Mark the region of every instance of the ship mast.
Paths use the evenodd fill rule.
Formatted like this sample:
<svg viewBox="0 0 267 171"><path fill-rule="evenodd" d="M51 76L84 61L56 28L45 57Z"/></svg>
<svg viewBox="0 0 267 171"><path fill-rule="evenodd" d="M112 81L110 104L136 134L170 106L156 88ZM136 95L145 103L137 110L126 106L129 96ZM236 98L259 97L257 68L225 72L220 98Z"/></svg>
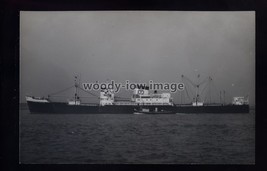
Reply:
<svg viewBox="0 0 267 171"><path fill-rule="evenodd" d="M199 97L199 88L200 84L197 84L196 87L197 88L196 91L196 105L197 105ZM199 73L197 77L198 77L199 79L200 75Z"/></svg>
<svg viewBox="0 0 267 171"><path fill-rule="evenodd" d="M195 89L195 98L194 96L193 100L196 104L197 105L199 101L200 103L200 94L201 94L200 90L200 86L205 83L208 82L210 82L212 79L210 76L206 78L201 82L197 83L195 83L185 76L184 75L180 76L183 78L181 79L186 79L188 83L189 82ZM198 73L197 78L200 78L200 74L199 75ZM204 90L203 88L202 92Z"/></svg>
<svg viewBox="0 0 267 171"><path fill-rule="evenodd" d="M220 90L220 103L221 105L222 103L222 95L221 94L222 94Z"/></svg>
<svg viewBox="0 0 267 171"><path fill-rule="evenodd" d="M59 91L52 93L48 94L48 98L53 97L61 98L62 97L67 97L69 98L70 96L60 96L56 95L59 94L63 92L65 92L70 89L72 89L72 92L74 87L74 103L78 105L80 104L80 98L81 100L80 93L78 93L82 91L91 95L94 97L99 99L99 96L95 94L85 90L80 87L81 83L81 75L79 76L75 75L74 78L74 83L75 81L74 85L72 84L71 86ZM73 102L73 95L71 95L71 101ZM84 98L93 98L91 97L81 97Z"/></svg>
<svg viewBox="0 0 267 171"><path fill-rule="evenodd" d="M221 105L225 105L225 90L221 90L223 91L220 91L220 103Z"/></svg>
<svg viewBox="0 0 267 171"><path fill-rule="evenodd" d="M225 90L223 90L223 105L225 105Z"/></svg>
<svg viewBox="0 0 267 171"><path fill-rule="evenodd" d="M75 95L74 99L75 103L76 104L79 97L78 96L77 91L78 85L77 80L77 76L75 76Z"/></svg>

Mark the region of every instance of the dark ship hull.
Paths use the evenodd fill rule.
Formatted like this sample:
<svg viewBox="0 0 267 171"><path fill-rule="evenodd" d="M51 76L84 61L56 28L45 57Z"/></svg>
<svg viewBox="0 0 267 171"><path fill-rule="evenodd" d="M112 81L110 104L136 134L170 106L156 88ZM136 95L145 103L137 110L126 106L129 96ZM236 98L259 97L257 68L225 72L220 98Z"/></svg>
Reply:
<svg viewBox="0 0 267 171"><path fill-rule="evenodd" d="M176 106L175 109L176 113L249 113L249 105L214 105L210 106L206 105L207 106Z"/></svg>
<svg viewBox="0 0 267 171"><path fill-rule="evenodd" d="M70 105L66 103L54 102L45 103L33 102L29 101L27 102L30 112L34 114L40 114L42 113L47 114L51 113L52 114L133 114L136 109L138 109L138 105L109 105L105 106L93 105L88 105L84 104L78 105ZM176 107L172 106L160 105L155 105L151 106L141 105L151 110L152 110L156 107L160 110L167 110L174 111Z"/></svg>
<svg viewBox="0 0 267 171"><path fill-rule="evenodd" d="M136 105L108 105L104 106L83 104L77 105L70 105L66 103L55 102L43 103L37 102L27 101L29 109L31 113L42 114L40 113L49 114L133 114L140 106ZM167 105L141 105L144 107L152 111L156 108L160 111L173 111L170 113L215 113L213 114L220 113L249 113L249 105L213 105L207 106L209 105L202 106L180 105L169 106ZM161 113L164 114L164 112Z"/></svg>

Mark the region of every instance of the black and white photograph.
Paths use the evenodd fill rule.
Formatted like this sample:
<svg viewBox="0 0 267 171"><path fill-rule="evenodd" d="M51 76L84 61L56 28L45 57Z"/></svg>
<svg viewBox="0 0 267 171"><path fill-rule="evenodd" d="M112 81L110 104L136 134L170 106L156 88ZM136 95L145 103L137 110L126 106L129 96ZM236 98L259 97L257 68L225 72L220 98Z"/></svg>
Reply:
<svg viewBox="0 0 267 171"><path fill-rule="evenodd" d="M19 20L19 79L19 164L187 164L232 164L251 165L255 163L255 11L20 11Z"/></svg>

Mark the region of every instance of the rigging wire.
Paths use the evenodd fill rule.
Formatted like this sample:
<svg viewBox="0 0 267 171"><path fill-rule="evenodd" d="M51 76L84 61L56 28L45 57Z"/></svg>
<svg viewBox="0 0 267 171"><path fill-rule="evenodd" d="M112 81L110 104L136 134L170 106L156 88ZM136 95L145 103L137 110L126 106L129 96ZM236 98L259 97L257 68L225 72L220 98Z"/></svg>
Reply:
<svg viewBox="0 0 267 171"><path fill-rule="evenodd" d="M198 94L202 95L202 93L204 93L207 88L209 84L205 84L207 85L201 90L202 91ZM206 97L207 95L204 96L204 101L206 101Z"/></svg>
<svg viewBox="0 0 267 171"><path fill-rule="evenodd" d="M185 86L186 93L189 100L190 102L191 99L189 95L186 87Z"/></svg>
<svg viewBox="0 0 267 171"><path fill-rule="evenodd" d="M100 98L99 96L95 94L88 91L86 91L80 87L76 87L79 89L95 97Z"/></svg>
<svg viewBox="0 0 267 171"><path fill-rule="evenodd" d="M68 96L53 96L55 95L51 96L51 97L55 98L56 97L70 97Z"/></svg>
<svg viewBox="0 0 267 171"><path fill-rule="evenodd" d="M69 98L71 96L50 96L53 98L58 98L62 97ZM94 97L78 97L81 98L96 98Z"/></svg>
<svg viewBox="0 0 267 171"><path fill-rule="evenodd" d="M185 90L186 90L187 96L190 100L190 98L189 94L193 95L192 97L196 96L193 94L195 93L193 93L191 88L196 89L197 87L198 91L199 91L200 87L200 85L202 85L206 83L209 83L205 85L200 91L200 92L197 92L199 93L197 94L202 96L202 94L205 90L206 92L207 87L209 87L209 92L210 100L211 102L211 97L210 88L211 90L210 82L212 82L212 78L209 76L204 79L204 80L199 83L197 83L197 84L192 81L188 78L186 76L182 75L182 79L183 81L186 85ZM204 96L205 101L206 101L207 95ZM201 75L198 75L198 79L200 76ZM187 86L189 89L189 90L187 89L186 88ZM181 97L182 99L182 95L181 93ZM188 94L188 90L189 92Z"/></svg>
<svg viewBox="0 0 267 171"><path fill-rule="evenodd" d="M187 98L191 103L192 100L188 92L188 90L192 96L195 96L191 94L193 94L191 90L191 87L189 86L193 86L195 88L194 84L195 85L191 80L190 80L183 75L182 76L182 81L186 84L185 89L187 97L186 95L184 100L186 101L186 96ZM188 83L189 81L189 85ZM187 81L184 81L185 80ZM189 87L189 90L188 89Z"/></svg>
<svg viewBox="0 0 267 171"><path fill-rule="evenodd" d="M52 93L51 93L47 96L53 96L53 95L61 93L68 90L69 89L74 87L74 85L73 85L69 87L59 91Z"/></svg>
<svg viewBox="0 0 267 171"><path fill-rule="evenodd" d="M195 87L198 85L196 84L190 80L190 79L183 75L182 76L182 80L184 78L185 79L192 85Z"/></svg>
<svg viewBox="0 0 267 171"><path fill-rule="evenodd" d="M210 80L210 77L206 77L202 82L198 84L199 86L203 84L204 83L205 83Z"/></svg>
<svg viewBox="0 0 267 171"><path fill-rule="evenodd" d="M219 98L219 94L216 93L219 92L216 86L215 87L215 83L213 80L211 83L211 92L213 88L214 92L216 92L215 94L216 96L215 97L213 96L214 101L216 97L217 101ZM212 96L211 95L211 97L212 97Z"/></svg>

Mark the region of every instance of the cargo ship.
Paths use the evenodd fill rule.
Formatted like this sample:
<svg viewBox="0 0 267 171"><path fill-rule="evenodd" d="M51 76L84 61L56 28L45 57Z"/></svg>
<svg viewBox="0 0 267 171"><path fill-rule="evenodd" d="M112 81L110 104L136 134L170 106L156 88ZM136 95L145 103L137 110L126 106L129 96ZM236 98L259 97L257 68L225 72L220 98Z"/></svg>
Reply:
<svg viewBox="0 0 267 171"><path fill-rule="evenodd" d="M191 103L185 104L176 104L174 103L170 93L159 93L155 90L152 94L147 87L140 89L137 88L133 90L133 94L131 98L127 100L118 99L115 95L114 90L110 89L101 89L99 98L98 95L99 103L82 103L78 94L77 91L79 89L83 90L75 79L75 84L73 87L75 88L74 99L69 100L66 102L56 102L51 100L49 95L47 98L43 97L26 96L26 100L29 108L30 113L35 114L103 114L166 114L189 113L249 113L250 108L249 107L248 97L233 97L233 100L231 104L217 103L205 103L202 101L200 101L199 93L199 85L201 84L196 84L197 92ZM185 77L182 75L183 79Z"/></svg>

